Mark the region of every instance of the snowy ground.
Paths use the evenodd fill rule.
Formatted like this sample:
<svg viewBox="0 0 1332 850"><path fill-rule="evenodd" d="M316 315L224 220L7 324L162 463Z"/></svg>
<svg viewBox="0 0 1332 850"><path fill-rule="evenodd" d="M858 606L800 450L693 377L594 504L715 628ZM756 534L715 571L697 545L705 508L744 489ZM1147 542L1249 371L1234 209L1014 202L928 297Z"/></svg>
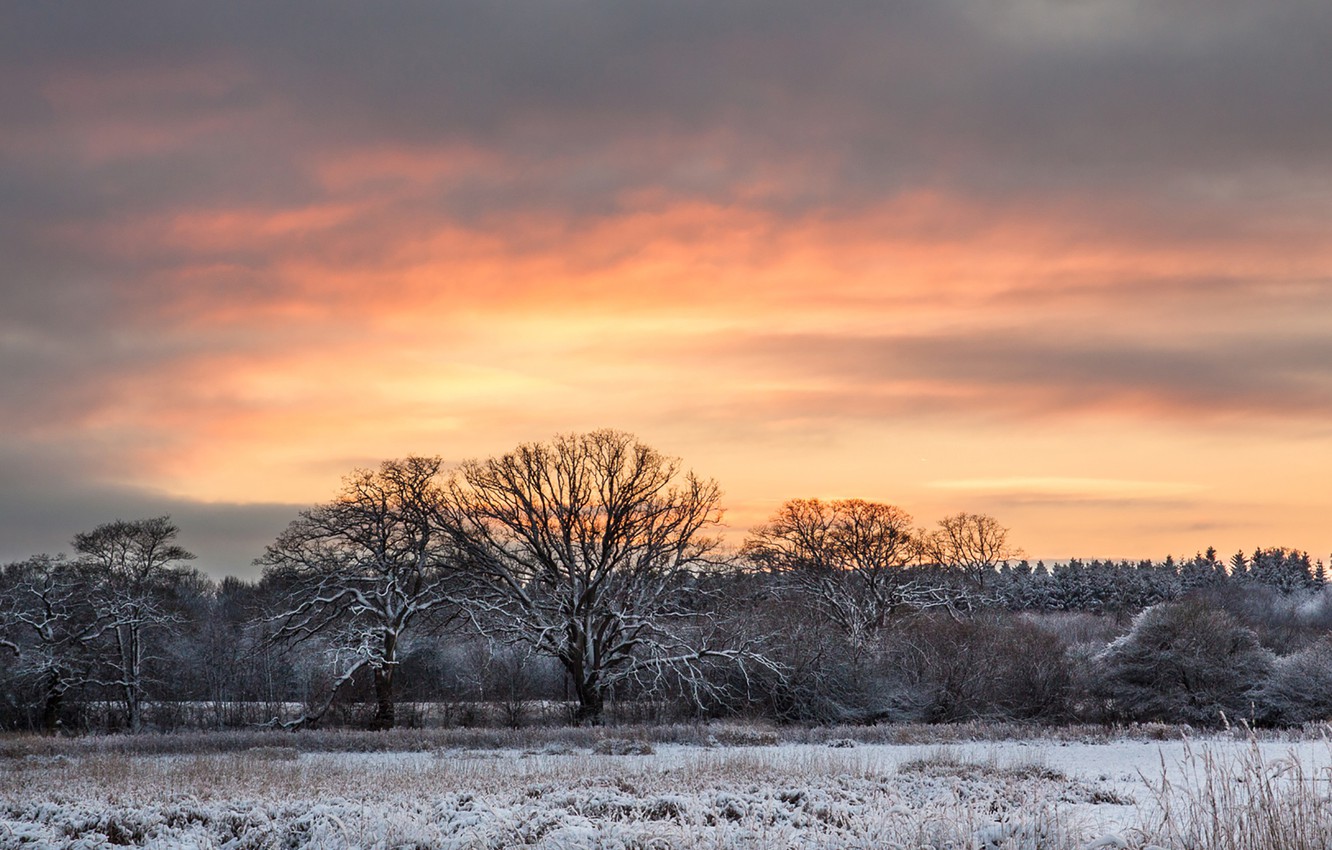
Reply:
<svg viewBox="0 0 1332 850"><path fill-rule="evenodd" d="M1304 764L1309 776L1332 764L1326 742L1252 744L1227 738L1198 742L1125 741L1106 743L1017 741L918 746L850 743L719 747L660 745L647 755L606 755L554 745L542 751L486 750L425 753L300 753L277 746L227 754L154 756L30 756L0 760L0 848L145 846L211 848L662 848L1081 848L1105 838L1102 847L1142 847L1166 839L1143 831L1154 819L1163 770L1175 791L1201 785L1204 758L1220 765L1259 754L1270 765Z"/></svg>

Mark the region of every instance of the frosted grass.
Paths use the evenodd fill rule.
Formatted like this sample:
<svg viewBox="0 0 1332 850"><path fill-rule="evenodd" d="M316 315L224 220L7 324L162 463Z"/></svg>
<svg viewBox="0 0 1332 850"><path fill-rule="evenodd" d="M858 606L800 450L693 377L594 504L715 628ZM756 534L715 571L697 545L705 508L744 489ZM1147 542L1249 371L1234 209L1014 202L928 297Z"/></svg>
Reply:
<svg viewBox="0 0 1332 850"><path fill-rule="evenodd" d="M0 848L108 848L120 846L218 848L575 848L831 848L1052 848L1182 846L1184 814L1210 771L1249 771L1298 761L1308 776L1325 775L1328 747L1316 741L1297 745L1219 740L1205 743L1124 741L1115 743L987 742L942 746L796 744L726 747L659 744L651 754L613 756L565 746L544 751L443 749L435 752L305 753L273 745L241 752L188 755L34 755L0 760ZM1299 789L1301 823L1312 828L1326 814ZM1267 805L1282 805L1279 784L1268 789Z"/></svg>

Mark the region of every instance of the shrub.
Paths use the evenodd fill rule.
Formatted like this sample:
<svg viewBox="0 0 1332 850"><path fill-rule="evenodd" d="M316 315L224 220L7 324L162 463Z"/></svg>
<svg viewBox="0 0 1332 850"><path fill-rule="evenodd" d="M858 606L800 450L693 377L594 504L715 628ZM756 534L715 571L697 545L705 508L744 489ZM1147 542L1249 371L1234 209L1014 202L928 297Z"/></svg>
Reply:
<svg viewBox="0 0 1332 850"><path fill-rule="evenodd" d="M1297 725L1332 718L1332 637L1326 637L1316 644L1294 654L1278 659L1275 663L1270 677L1259 696L1259 702L1267 709L1269 721L1282 724Z"/></svg>
<svg viewBox="0 0 1332 850"><path fill-rule="evenodd" d="M1091 687L1110 716L1106 719L1169 722L1214 726L1225 722L1223 715L1232 719L1251 718L1254 712L1253 698L1264 683L1273 664L1272 654L1260 645L1254 632L1240 624L1229 614L1192 601L1160 604L1144 610L1134 621L1130 631L1096 656L1093 662L1099 669Z"/></svg>
<svg viewBox="0 0 1332 850"><path fill-rule="evenodd" d="M1065 646L1060 637L1012 615L1002 614L957 621L947 616L921 616L897 635L899 647L891 659L901 684L899 693L910 694L917 704L917 719L934 722L985 719L1057 721L1067 718L1071 679Z"/></svg>

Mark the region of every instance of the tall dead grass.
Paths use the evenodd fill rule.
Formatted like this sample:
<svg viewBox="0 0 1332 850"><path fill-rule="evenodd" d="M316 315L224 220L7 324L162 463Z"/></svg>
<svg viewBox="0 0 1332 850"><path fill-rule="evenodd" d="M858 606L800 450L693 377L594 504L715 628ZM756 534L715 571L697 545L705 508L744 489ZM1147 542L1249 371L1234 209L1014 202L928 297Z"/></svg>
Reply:
<svg viewBox="0 0 1332 850"><path fill-rule="evenodd" d="M1163 759L1159 778L1144 778L1153 798L1141 832L1154 843L1182 850L1329 850L1332 846L1332 765L1313 769L1293 752L1281 757L1265 756L1255 736L1240 756L1227 758L1206 747L1189 746L1175 776Z"/></svg>

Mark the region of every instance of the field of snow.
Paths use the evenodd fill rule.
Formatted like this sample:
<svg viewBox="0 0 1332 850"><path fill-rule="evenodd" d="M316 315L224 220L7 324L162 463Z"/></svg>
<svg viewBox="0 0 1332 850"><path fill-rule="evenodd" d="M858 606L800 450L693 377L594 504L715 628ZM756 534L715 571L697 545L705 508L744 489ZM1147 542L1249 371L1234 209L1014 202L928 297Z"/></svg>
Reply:
<svg viewBox="0 0 1332 850"><path fill-rule="evenodd" d="M1311 798L1324 801L1311 817L1325 817L1331 751L1325 742L1261 743L1221 738L1205 741L1011 741L919 746L856 743L850 740L771 746L656 745L652 753L613 755L556 744L537 750L454 750L390 753L302 753L280 746L206 755L31 755L0 758L0 848L96 848L125 846L205 848L639 848L981 848L1186 847L1190 839L1176 835L1159 803L1197 804L1203 792L1233 794L1240 775L1267 777L1247 786L1281 794L1281 783L1322 783ZM640 746L598 748L631 753Z"/></svg>

